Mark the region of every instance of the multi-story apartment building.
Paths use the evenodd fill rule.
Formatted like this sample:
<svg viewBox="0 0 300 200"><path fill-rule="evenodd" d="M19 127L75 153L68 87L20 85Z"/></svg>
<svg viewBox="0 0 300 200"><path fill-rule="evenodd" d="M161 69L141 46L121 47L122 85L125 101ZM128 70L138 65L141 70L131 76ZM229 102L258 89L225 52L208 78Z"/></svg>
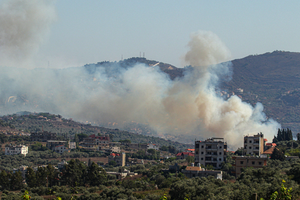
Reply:
<svg viewBox="0 0 300 200"><path fill-rule="evenodd" d="M82 144L82 147L87 148L85 149L96 150L101 149L103 147L108 147L110 143L110 139L109 135L98 136L94 136L96 135L94 134L84 139L84 140Z"/></svg>
<svg viewBox="0 0 300 200"><path fill-rule="evenodd" d="M226 161L227 144L228 143L224 142L224 138L211 138L204 141L195 141L195 162L196 166L199 163L204 166L212 165L215 169L220 169L221 167L222 162Z"/></svg>
<svg viewBox="0 0 300 200"><path fill-rule="evenodd" d="M56 140L57 138L57 137L56 133L46 132L48 131L42 131L44 132L35 133L31 133L31 141L37 141L46 142L48 140Z"/></svg>
<svg viewBox="0 0 300 200"><path fill-rule="evenodd" d="M257 135L249 136L245 136L244 139L244 151L246 155L256 155L260 156L262 153L263 155L265 143L264 136L262 133L258 133Z"/></svg>
<svg viewBox="0 0 300 200"><path fill-rule="evenodd" d="M5 146L5 155L10 155L23 154L25 157L28 153L28 146L22 145L18 145L14 146L10 145L6 145L8 146Z"/></svg>

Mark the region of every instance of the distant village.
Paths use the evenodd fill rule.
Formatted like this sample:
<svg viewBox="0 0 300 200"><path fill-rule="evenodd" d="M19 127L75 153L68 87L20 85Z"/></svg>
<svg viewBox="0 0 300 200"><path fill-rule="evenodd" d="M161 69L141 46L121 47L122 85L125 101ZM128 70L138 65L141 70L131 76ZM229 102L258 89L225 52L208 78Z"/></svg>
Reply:
<svg viewBox="0 0 300 200"><path fill-rule="evenodd" d="M195 141L195 145L193 149L186 149L182 152L174 154L160 150L159 146L151 143L145 144L132 143L124 141L125 142L113 142L108 135L91 135L85 138L79 143L68 141L57 140L57 134L44 131L43 132L33 133L30 134L31 141L43 142L48 149L60 154L67 153L77 148L89 151L95 151L105 153L106 157L106 162L103 162L102 165L112 162L116 163L116 166L129 166L137 164L143 164L147 160L130 158L128 153L140 150L145 151L145 154L150 154L149 150L160 151L160 156L157 161L162 163L164 159L174 157L178 160L188 159L189 156L194 161L190 163L185 168L180 171L188 178L199 177L206 177L211 176L222 180L222 164L226 162L226 157L228 153L228 147L223 138L209 138L203 141ZM269 157L273 152L276 147L276 143L268 143L263 134L259 133L254 135L244 137L243 151L241 156L233 156L234 162L235 161L233 174L237 177L240 175L243 169L248 167L257 168L261 168L268 165L267 164ZM24 145L17 145L7 144L5 147L5 155L12 155L21 154L25 156L28 154L28 146ZM117 179L122 179L128 176L138 175L127 170L124 172L106 172L109 174L115 175ZM64 169L62 168L69 163L63 160L56 166L58 170ZM13 171L21 171L24 176L27 168L27 166L21 166ZM177 164L174 166L169 166L169 169L164 170L179 170ZM299 159L295 156L290 156L285 159Z"/></svg>

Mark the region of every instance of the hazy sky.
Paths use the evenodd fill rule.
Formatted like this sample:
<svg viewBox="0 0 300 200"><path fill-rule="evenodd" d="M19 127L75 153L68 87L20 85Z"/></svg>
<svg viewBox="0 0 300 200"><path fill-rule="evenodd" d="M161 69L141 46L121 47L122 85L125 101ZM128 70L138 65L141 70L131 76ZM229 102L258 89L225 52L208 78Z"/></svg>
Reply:
<svg viewBox="0 0 300 200"><path fill-rule="evenodd" d="M119 61L122 57L127 58L139 56L141 52L145 52L145 58L172 64L178 67L183 67L182 57L187 50L187 45L191 33L200 30L211 31L218 35L230 50L233 58L241 58L253 54L260 54L277 50L300 52L300 11L300 0L280 1L269 0L251 1L230 0L224 1L176 1L162 0L142 1L132 0L128 1L76 0L56 0L55 5L57 17L56 22L52 24L49 34L36 56L37 65L45 68L48 64L54 68L76 66L103 61Z"/></svg>

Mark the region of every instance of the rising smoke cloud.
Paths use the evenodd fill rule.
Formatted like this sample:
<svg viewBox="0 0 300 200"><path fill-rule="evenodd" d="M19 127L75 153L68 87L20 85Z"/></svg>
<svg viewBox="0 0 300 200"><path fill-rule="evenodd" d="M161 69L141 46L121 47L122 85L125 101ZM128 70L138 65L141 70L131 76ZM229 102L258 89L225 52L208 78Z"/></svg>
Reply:
<svg viewBox="0 0 300 200"><path fill-rule="evenodd" d="M156 131L161 135L172 135L190 142L195 138L202 139L209 137L224 137L228 143L236 147L240 145L245 134L255 134L262 131L270 139L281 125L272 120L267 120L263 112L263 106L259 103L254 107L244 102L236 96L225 99L218 95L218 84L232 75L231 62L224 62L230 60L230 52L213 32L202 32L191 33L191 39L188 45L189 49L185 56L185 62L192 67L186 67L183 77L171 80L168 75L161 71L158 66L150 67L140 64L123 67L117 63L113 63L108 67L89 66L92 71L84 67L61 69L36 69L32 70L8 67L0 67L0 100L1 114L12 113L25 110L30 111L55 113L78 120L94 122L100 124L115 122L122 128L123 123L134 121L142 124L146 124ZM42 39L33 40L35 32L39 23L33 23L24 42L18 40L16 36L11 38L5 34L15 33L11 30L1 30L1 51L14 55L25 55L30 41L37 47ZM52 18L53 12L49 12L45 19ZM36 6L24 6L25 11ZM21 56L20 60L28 58ZM36 5L41 5L36 0ZM0 19L2 24L4 19Z"/></svg>
<svg viewBox="0 0 300 200"><path fill-rule="evenodd" d="M37 51L40 45L44 41L45 36L48 32L51 24L56 18L55 10L53 2L45 0L2 0L0 6L0 64L8 66L14 65L15 66L28 66L31 60L30 59Z"/></svg>

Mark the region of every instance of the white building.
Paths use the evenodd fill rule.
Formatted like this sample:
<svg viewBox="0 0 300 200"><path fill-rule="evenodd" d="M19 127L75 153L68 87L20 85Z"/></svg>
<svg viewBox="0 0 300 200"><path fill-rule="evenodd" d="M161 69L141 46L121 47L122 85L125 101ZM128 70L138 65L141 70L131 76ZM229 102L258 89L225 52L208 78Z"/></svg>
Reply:
<svg viewBox="0 0 300 200"><path fill-rule="evenodd" d="M147 150L150 149L160 150L158 149L160 148L156 145L151 143L149 144L147 144Z"/></svg>
<svg viewBox="0 0 300 200"><path fill-rule="evenodd" d="M245 136L244 139L244 151L246 155L256 155L260 156L264 151L264 137L262 133L258 133L257 135L249 136Z"/></svg>
<svg viewBox="0 0 300 200"><path fill-rule="evenodd" d="M70 150L66 147L64 146L66 145L57 145L59 146L55 146L52 150L56 152L61 154L65 152L65 151L69 151Z"/></svg>
<svg viewBox="0 0 300 200"><path fill-rule="evenodd" d="M227 145L223 138L211 138L204 141L195 141L195 163L197 166L200 162L200 165L206 166L210 165L214 167L216 169L220 169L223 161L224 163L226 159Z"/></svg>
<svg viewBox="0 0 300 200"><path fill-rule="evenodd" d="M69 140L69 149L76 149L76 142L70 142Z"/></svg>
<svg viewBox="0 0 300 200"><path fill-rule="evenodd" d="M10 155L23 154L25 157L28 153L28 146L22 145L17 145L15 146L9 145L5 147L5 155Z"/></svg>

